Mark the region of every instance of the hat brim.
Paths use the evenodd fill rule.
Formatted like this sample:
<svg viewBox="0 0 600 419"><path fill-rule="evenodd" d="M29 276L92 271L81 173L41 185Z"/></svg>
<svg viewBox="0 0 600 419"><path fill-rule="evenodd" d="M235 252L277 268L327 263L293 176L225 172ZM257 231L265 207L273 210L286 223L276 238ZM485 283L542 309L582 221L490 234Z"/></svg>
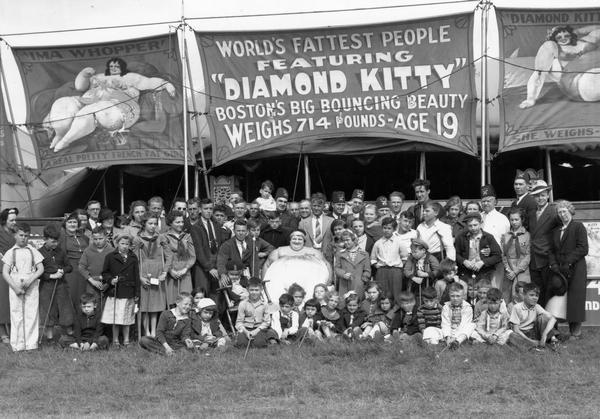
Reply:
<svg viewBox="0 0 600 419"><path fill-rule="evenodd" d="M534 189L534 190L529 192L530 195L536 195L540 193L545 191L549 191L552 189L552 185L548 185L548 186L538 189Z"/></svg>

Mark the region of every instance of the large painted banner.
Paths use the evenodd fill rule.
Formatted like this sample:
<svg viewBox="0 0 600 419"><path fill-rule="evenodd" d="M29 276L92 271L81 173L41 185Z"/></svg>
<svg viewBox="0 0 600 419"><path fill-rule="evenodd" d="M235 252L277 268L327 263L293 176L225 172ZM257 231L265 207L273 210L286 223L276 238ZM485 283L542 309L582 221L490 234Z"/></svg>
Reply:
<svg viewBox="0 0 600 419"><path fill-rule="evenodd" d="M502 125L499 151L506 151L535 146L547 146L590 142L600 140L600 8L583 10L512 10L500 9L496 11L503 55L503 76L501 116Z"/></svg>
<svg viewBox="0 0 600 419"><path fill-rule="evenodd" d="M25 87L28 107L28 120L32 122L34 141L38 150L41 169L112 164L161 163L183 164L183 151L181 83L181 70L176 36L172 35L102 44L35 48L15 48L14 52Z"/></svg>
<svg viewBox="0 0 600 419"><path fill-rule="evenodd" d="M0 176L9 173L14 173L16 166L15 161L14 144L14 132L8 120L2 89L0 89ZM3 178L2 182L6 183ZM1 74L0 78L4 76Z"/></svg>
<svg viewBox="0 0 600 419"><path fill-rule="evenodd" d="M217 164L272 148L319 139L339 137L374 137L423 142L475 155L477 151L474 129L474 112L472 62L472 13L425 20L359 27L312 30L296 32L218 33L197 33L209 103L209 118L213 143L213 164ZM365 152L369 151L369 141L365 141Z"/></svg>

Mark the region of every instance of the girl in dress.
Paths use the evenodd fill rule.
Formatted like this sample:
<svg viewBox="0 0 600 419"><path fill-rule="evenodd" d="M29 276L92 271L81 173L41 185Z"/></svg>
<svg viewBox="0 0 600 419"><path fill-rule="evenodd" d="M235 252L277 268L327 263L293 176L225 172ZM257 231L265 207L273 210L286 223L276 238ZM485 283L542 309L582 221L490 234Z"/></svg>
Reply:
<svg viewBox="0 0 600 419"><path fill-rule="evenodd" d="M59 245L66 254L68 261L72 268L70 272L65 274L65 279L68 285L70 297L72 303L72 307L79 307L80 303L80 296L86 292L87 279L82 276L78 268L79 263L84 251L89 246L89 239L80 230L81 224L77 214L73 211L66 219L63 224L63 228L61 236L59 240Z"/></svg>
<svg viewBox="0 0 600 419"><path fill-rule="evenodd" d="M167 248L171 254L171 263L165 283L167 303L169 307L176 302L177 296L182 292L190 293L192 290L192 280L190 271L196 261L194 246L190 234L184 232L184 214L179 211L170 211L166 218L166 222L169 228L165 236L167 243Z"/></svg>
<svg viewBox="0 0 600 419"><path fill-rule="evenodd" d="M135 302L139 299L140 287L140 276L138 260L130 248L133 239L128 235L122 234L115 238L116 250L106 256L102 274L103 282L110 285L106 292L108 296L104 308L101 320L102 324L112 324L113 346L120 347L119 332L122 331L124 347L129 346L129 328L135 321Z"/></svg>
<svg viewBox="0 0 600 419"><path fill-rule="evenodd" d="M134 237L133 242L134 252L138 258L140 266L140 278L141 282L140 297L140 308L146 336L156 337L156 327L159 314L167 308L167 301L165 283L167 275L171 265L172 254L168 248L168 243L164 236L157 232L158 219L156 215L149 214L140 219L142 229L138 235Z"/></svg>
<svg viewBox="0 0 600 419"><path fill-rule="evenodd" d="M137 200L131 203L130 210L128 216L129 223L123 229L126 233L135 238L139 233L143 230L142 221L147 212L147 206L145 201Z"/></svg>
<svg viewBox="0 0 600 419"><path fill-rule="evenodd" d="M515 294L515 287L518 281L528 282L527 283L531 282L529 270L530 256L530 233L524 228L524 211L520 208L512 208L509 212L510 231L502 235L500 245L503 251L504 279L502 283L502 296L505 301L512 301Z"/></svg>

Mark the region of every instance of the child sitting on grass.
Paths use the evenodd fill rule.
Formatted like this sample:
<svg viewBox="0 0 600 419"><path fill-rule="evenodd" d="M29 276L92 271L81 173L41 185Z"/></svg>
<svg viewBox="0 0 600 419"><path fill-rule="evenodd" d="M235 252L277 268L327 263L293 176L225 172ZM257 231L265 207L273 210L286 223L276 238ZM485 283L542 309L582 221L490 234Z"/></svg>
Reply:
<svg viewBox="0 0 600 419"><path fill-rule="evenodd" d="M446 344L451 349L456 349L466 340L472 335L475 325L472 320L473 318L473 311L471 305L464 300L464 289L462 285L458 283L451 283L448 288L450 301L445 303L442 309L441 329L430 327L426 329L423 339L432 344L437 344L440 340L444 340Z"/></svg>
<svg viewBox="0 0 600 419"><path fill-rule="evenodd" d="M523 301L514 305L509 321L512 326L513 333L509 336L509 342L521 349L527 350L537 348L543 348L548 342L555 346L558 341L556 335L559 333L553 328L557 321L552 315L540 306L537 302L539 298L539 288L534 283L527 283L524 287Z"/></svg>
<svg viewBox="0 0 600 419"><path fill-rule="evenodd" d="M480 315L477 321L475 330L472 335L473 342L487 343L491 345L495 344L502 345L506 344L512 332L509 327L509 317L507 312L501 310L502 296L502 292L496 288L490 288L487 293L486 300L486 308Z"/></svg>
<svg viewBox="0 0 600 419"><path fill-rule="evenodd" d="M389 292L387 295L383 296L379 299L379 308L382 313L381 319L375 322L369 334L370 337L375 340L380 340L381 338L388 339L391 337L393 320L398 313L399 307L394 307L394 300L391 294Z"/></svg>
<svg viewBox="0 0 600 419"><path fill-rule="evenodd" d="M65 335L61 336L59 340L59 344L63 349L68 347L85 351L93 351L99 349L108 349L109 345L109 339L103 334L104 328L100 320L100 315L96 312L97 306L94 294L85 292L80 298L80 310L75 316L73 336Z"/></svg>
<svg viewBox="0 0 600 419"><path fill-rule="evenodd" d="M334 292L328 292L327 301L327 305L321 307L321 316L322 318L319 322L319 328L322 334L327 338L333 337L336 335L335 330L335 326L341 315L340 311L338 308L340 299L338 294Z"/></svg>
<svg viewBox="0 0 600 419"><path fill-rule="evenodd" d="M359 339L365 339L370 336L370 333L374 325L385 317L385 313L380 308L379 301L382 295L381 286L375 282L370 282L366 287L366 299L361 303L360 308L366 315L365 321L361 326L362 332L359 336Z"/></svg>
<svg viewBox="0 0 600 419"><path fill-rule="evenodd" d="M482 312L488 308L488 298L487 296L490 289L492 289L491 283L489 279L485 278L479 281L476 285L476 298L473 303L473 313L474 311L473 319L476 324ZM502 298L499 303L500 303L499 311L504 314L508 315L506 304Z"/></svg>
<svg viewBox="0 0 600 419"><path fill-rule="evenodd" d="M313 298L317 300L320 306L325 306L327 303L327 288L326 284L316 284L313 290Z"/></svg>
<svg viewBox="0 0 600 419"><path fill-rule="evenodd" d="M288 293L293 296L294 302L292 310L299 314L303 311L304 300L306 296L306 292L303 287L296 283L294 283L288 288Z"/></svg>
<svg viewBox="0 0 600 419"><path fill-rule="evenodd" d="M517 281L517 282L514 286L514 292L512 301L510 301L507 305L507 310L510 318L510 316L513 308L515 304L522 302L524 298L524 289L525 285L529 282L521 281Z"/></svg>
<svg viewBox="0 0 600 419"><path fill-rule="evenodd" d="M292 339L295 339L299 328L299 316L297 312L293 311L294 299L291 294L283 293L279 299L279 310L272 314L271 319L271 328L277 335L280 343L290 344Z"/></svg>
<svg viewBox="0 0 600 419"><path fill-rule="evenodd" d="M336 331L342 334L344 338L352 340L354 339L358 339L362 331L360 326L366 321L366 314L363 310L359 308L359 298L355 291L349 291L344 296L345 302L345 306L341 313L341 315L336 326Z"/></svg>
<svg viewBox="0 0 600 419"><path fill-rule="evenodd" d="M223 326L218 318L216 303L211 298L202 298L197 301L194 309L190 310L189 314L191 323L191 338L196 348L203 350L210 348L225 349L230 340Z"/></svg>
<svg viewBox="0 0 600 419"><path fill-rule="evenodd" d="M43 257L44 271L40 279L39 290L39 318L46 330L42 330L48 340L52 340L54 327L57 323L69 334L73 334L73 321L74 315L70 298L68 285L65 279L64 274L72 271L72 267L66 257L66 253L58 245L58 241L60 237L60 229L54 224L49 224L43 229L44 244L39 250Z"/></svg>
<svg viewBox="0 0 600 419"><path fill-rule="evenodd" d="M453 283L458 283L462 285L464 290L464 298L466 301L468 287L466 282L459 278L457 274L458 268L455 261L447 258L441 261L439 267L439 272L442 277L443 278L435 282L435 287L440 304L442 305L449 301L449 293L448 286Z"/></svg>
<svg viewBox="0 0 600 419"><path fill-rule="evenodd" d="M140 290L139 260L130 249L132 238L127 234L121 234L115 238L117 249L106 256L102 272L103 282L110 285L107 291L108 296L104 307L101 321L105 324L112 324L112 330L113 346L120 347L119 332L122 331L124 347L129 346L129 328L135 321L134 307L135 301L139 300Z"/></svg>
<svg viewBox="0 0 600 419"><path fill-rule="evenodd" d="M254 277L249 279L248 288L249 298L240 302L235 326L238 333L235 344L236 347L245 348L250 340L253 347L266 347L269 343L269 339L277 339L277 335L270 327L271 316L267 309L267 305L262 299L263 286L260 279Z"/></svg>
<svg viewBox="0 0 600 419"><path fill-rule="evenodd" d="M190 293L182 292L176 298L176 304L174 308L163 311L160 316L157 326L156 333L156 337L144 336L140 338L139 343L140 347L149 351L170 356L174 354L176 350L184 348L190 349L194 349L194 344L191 339L191 321L188 314L192 306L192 297Z"/></svg>
<svg viewBox="0 0 600 419"><path fill-rule="evenodd" d="M322 319L320 312L321 308L321 305L317 299L313 298L306 301L304 305L304 311L300 314L299 321L299 329L297 334L298 338L302 340L306 339L311 343L317 340L321 340L322 336L319 330L319 323Z"/></svg>
<svg viewBox="0 0 600 419"><path fill-rule="evenodd" d="M417 308L417 321L419 330L423 337L423 339L426 343L437 344L439 340L438 331L441 331L441 319L442 307L438 302L436 289L432 287L427 287L422 292L423 304Z"/></svg>
<svg viewBox="0 0 600 419"><path fill-rule="evenodd" d="M420 332L416 310L416 297L411 291L404 291L400 293L398 303L400 308L397 312L391 327L393 335L397 337L399 340L403 341Z"/></svg>
<svg viewBox="0 0 600 419"><path fill-rule="evenodd" d="M30 226L25 223L17 223L14 234L15 244L4 255L2 259L3 265L2 269L3 277L9 286L9 297L11 326L10 343L13 351L33 350L38 348L39 326L39 318L38 314L39 302L39 283L38 279L44 271L43 258L39 251L28 244L30 233Z"/></svg>

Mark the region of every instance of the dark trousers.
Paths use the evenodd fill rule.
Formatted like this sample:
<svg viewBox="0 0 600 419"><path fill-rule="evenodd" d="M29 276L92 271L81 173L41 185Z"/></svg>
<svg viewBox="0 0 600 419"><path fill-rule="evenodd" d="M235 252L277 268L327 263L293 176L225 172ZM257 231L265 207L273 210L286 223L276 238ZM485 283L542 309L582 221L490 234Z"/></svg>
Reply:
<svg viewBox="0 0 600 419"><path fill-rule="evenodd" d="M548 266L537 269L530 269L530 276L533 283L539 287L540 293L538 303L540 306L545 307L547 303L551 296L551 291L552 291L548 285L551 277L551 272Z"/></svg>
<svg viewBox="0 0 600 419"><path fill-rule="evenodd" d="M375 278L375 282L378 283L382 290L382 297L390 293L397 302L400 292L406 288L404 281L402 268L394 267L379 267Z"/></svg>
<svg viewBox="0 0 600 419"><path fill-rule="evenodd" d="M278 339L276 332L269 328L262 330L253 338L251 342L251 346L259 348L268 346L269 342L268 343L269 339ZM239 348L243 348L247 346L248 342L248 338L245 334L240 332L237 336L234 346Z"/></svg>
<svg viewBox="0 0 600 419"><path fill-rule="evenodd" d="M64 278L51 280L41 280L39 286L39 312L40 326L43 326L47 316L46 327L52 327L57 324L63 327L69 327L73 325L73 318L74 314L67 283ZM54 296L52 299L53 290ZM54 290L56 284L56 290Z"/></svg>

